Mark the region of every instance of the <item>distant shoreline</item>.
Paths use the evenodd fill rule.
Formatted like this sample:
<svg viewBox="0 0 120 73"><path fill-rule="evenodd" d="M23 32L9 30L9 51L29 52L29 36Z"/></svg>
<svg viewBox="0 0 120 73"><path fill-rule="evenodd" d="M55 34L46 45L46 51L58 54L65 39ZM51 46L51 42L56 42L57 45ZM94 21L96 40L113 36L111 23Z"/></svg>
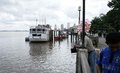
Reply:
<svg viewBox="0 0 120 73"><path fill-rule="evenodd" d="M27 30L0 30L0 32L30 32Z"/></svg>

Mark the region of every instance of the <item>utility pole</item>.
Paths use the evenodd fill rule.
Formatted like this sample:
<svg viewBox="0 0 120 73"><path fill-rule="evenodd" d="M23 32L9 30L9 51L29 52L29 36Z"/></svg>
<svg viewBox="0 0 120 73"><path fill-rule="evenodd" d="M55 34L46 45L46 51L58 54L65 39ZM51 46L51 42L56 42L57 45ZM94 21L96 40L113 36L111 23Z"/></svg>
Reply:
<svg viewBox="0 0 120 73"><path fill-rule="evenodd" d="M85 39L85 0L83 0L83 20L82 33L82 46L84 49L85 45L84 47Z"/></svg>

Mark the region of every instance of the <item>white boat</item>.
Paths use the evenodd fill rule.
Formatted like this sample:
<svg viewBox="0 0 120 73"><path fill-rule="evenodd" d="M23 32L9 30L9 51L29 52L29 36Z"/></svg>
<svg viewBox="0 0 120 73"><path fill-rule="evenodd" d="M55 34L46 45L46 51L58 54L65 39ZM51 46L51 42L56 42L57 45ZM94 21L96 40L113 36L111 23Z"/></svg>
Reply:
<svg viewBox="0 0 120 73"><path fill-rule="evenodd" d="M34 26L30 27L29 41L32 42L46 42L52 40L53 33L50 25L37 25L39 26Z"/></svg>

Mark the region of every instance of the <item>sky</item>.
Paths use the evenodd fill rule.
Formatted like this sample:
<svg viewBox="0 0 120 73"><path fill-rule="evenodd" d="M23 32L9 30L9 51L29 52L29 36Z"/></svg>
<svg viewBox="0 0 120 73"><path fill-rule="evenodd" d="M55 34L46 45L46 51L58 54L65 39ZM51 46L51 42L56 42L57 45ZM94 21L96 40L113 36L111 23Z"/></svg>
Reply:
<svg viewBox="0 0 120 73"><path fill-rule="evenodd" d="M61 23L62 25L63 23L65 28L67 25L67 23L70 23L70 27L71 26L75 24L78 24L78 8L80 5L82 9L82 0L0 0L0 30L27 30L31 27L29 26L34 26L38 24L44 24L46 19L46 23L50 24L52 27L53 29L56 23L57 27L60 27ZM103 13L105 14L110 10L107 5L108 1L112 1L110 0L86 0L86 19L89 19L90 22L95 16L99 16L99 14ZM82 10L81 12L81 19L82 17ZM37 23L36 21L37 18Z"/></svg>

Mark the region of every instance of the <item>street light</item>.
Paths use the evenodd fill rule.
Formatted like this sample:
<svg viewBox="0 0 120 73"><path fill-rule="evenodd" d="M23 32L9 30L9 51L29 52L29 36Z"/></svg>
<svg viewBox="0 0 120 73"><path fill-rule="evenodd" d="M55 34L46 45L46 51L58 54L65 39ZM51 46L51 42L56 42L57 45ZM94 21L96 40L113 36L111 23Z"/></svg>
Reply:
<svg viewBox="0 0 120 73"><path fill-rule="evenodd" d="M80 5L78 8L79 13L78 24L80 24L80 17L81 13L80 15L81 7Z"/></svg>
<svg viewBox="0 0 120 73"><path fill-rule="evenodd" d="M82 35L83 35L82 38L82 48L86 47L84 46L85 38L85 0L83 0L83 21L82 32L83 32Z"/></svg>

